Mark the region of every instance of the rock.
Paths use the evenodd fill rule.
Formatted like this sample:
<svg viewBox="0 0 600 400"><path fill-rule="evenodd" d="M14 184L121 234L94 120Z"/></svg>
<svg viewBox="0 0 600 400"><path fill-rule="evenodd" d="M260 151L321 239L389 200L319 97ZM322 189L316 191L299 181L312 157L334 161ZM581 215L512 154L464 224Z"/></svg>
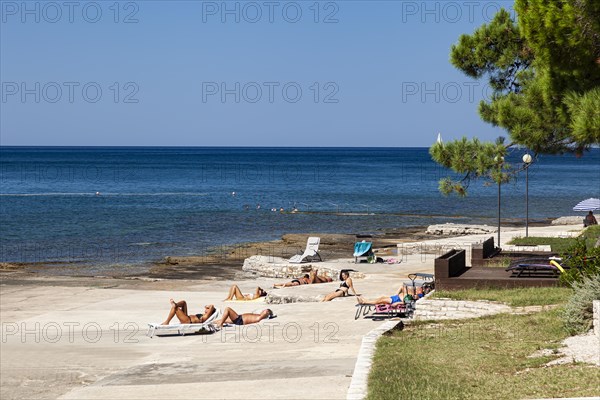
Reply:
<svg viewBox="0 0 600 400"><path fill-rule="evenodd" d="M582 225L583 227L583 216L563 216L561 217L556 219L551 222L552 225Z"/></svg>
<svg viewBox="0 0 600 400"><path fill-rule="evenodd" d="M492 233L497 232L497 228L486 225L475 225L461 224L447 223L445 224L430 225L427 230L426 234L437 235L460 235L483 234Z"/></svg>
<svg viewBox="0 0 600 400"><path fill-rule="evenodd" d="M325 275L330 277L334 280L336 280L342 268L338 269L339 263L335 268L330 264L320 262L310 263L290 263L285 259L278 257L254 255L245 259L242 268L244 272L254 273L260 276L273 278L292 279L308 273L314 269L318 269L320 275ZM351 271L349 277L361 279L365 277L364 273L357 271Z"/></svg>

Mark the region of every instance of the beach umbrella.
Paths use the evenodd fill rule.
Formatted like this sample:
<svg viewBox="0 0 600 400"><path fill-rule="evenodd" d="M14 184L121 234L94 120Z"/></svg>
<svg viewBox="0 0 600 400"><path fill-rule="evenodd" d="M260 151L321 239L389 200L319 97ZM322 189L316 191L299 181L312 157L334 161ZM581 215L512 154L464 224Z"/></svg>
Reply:
<svg viewBox="0 0 600 400"><path fill-rule="evenodd" d="M578 203L573 209L575 211L592 211L600 209L600 199L596 198L589 198Z"/></svg>

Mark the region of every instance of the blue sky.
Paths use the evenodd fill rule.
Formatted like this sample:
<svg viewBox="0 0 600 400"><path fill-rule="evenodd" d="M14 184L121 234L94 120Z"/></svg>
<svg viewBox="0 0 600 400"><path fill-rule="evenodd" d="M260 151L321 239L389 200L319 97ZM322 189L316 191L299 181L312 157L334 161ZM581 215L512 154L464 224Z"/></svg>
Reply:
<svg viewBox="0 0 600 400"><path fill-rule="evenodd" d="M14 2L1 0L0 77L2 84L0 119L1 145L287 146L430 146L440 131L444 139L477 136L490 141L505 132L480 121L477 112L478 101L488 92L484 82L475 82L450 66L449 49L462 33L469 33L492 18L501 5L512 10L512 1L280 1L129 1L71 2Z"/></svg>

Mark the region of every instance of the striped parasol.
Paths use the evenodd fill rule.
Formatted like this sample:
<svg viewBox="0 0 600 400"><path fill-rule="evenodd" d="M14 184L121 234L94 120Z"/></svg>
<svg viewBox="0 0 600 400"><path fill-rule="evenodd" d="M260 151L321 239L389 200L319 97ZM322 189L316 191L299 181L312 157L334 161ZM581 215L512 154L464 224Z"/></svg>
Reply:
<svg viewBox="0 0 600 400"><path fill-rule="evenodd" d="M592 211L600 209L600 199L596 198L589 198L578 203L573 209L575 211Z"/></svg>

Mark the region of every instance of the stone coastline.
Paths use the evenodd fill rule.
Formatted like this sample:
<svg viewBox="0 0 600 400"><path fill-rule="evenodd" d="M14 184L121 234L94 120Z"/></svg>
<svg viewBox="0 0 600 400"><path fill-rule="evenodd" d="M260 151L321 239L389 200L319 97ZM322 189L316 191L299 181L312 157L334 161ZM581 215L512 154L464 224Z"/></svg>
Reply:
<svg viewBox="0 0 600 400"><path fill-rule="evenodd" d="M563 216L558 218L551 221L551 225L574 225L581 224L583 227L583 220L584 216L580 216Z"/></svg>
<svg viewBox="0 0 600 400"><path fill-rule="evenodd" d="M318 270L319 275L325 275L335 281L342 269L348 268L340 268L338 264L336 269L326 262L290 263L286 260L280 257L258 256L251 256L245 260L241 270L252 273L262 277L292 279L308 273L313 270ZM350 271L350 277L354 279L361 279L365 277L364 273L357 271Z"/></svg>
<svg viewBox="0 0 600 400"><path fill-rule="evenodd" d="M486 225L479 225L461 224L448 223L442 224L430 225L427 229L426 233L433 235L442 235L446 236L451 235L465 235L480 234L493 233L497 232L497 227L494 227Z"/></svg>

